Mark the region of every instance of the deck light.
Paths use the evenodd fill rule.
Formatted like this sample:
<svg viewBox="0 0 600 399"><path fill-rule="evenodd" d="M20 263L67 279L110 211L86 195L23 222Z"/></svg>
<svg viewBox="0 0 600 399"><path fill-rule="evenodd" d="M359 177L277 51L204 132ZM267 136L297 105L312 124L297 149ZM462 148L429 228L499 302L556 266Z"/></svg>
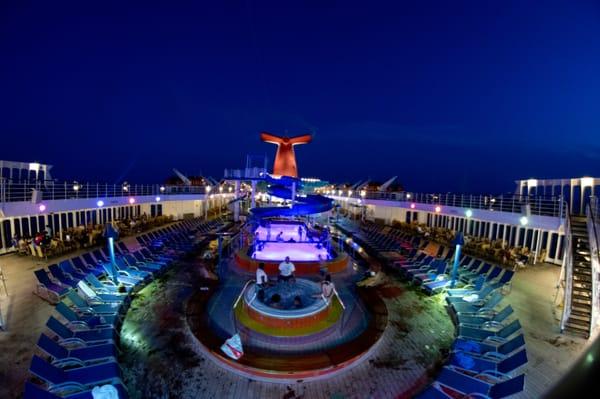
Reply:
<svg viewBox="0 0 600 399"><path fill-rule="evenodd" d="M411 209L415 209L416 205L415 203L411 203L410 206Z"/></svg>
<svg viewBox="0 0 600 399"><path fill-rule="evenodd" d="M465 212L466 217L468 218L472 217L473 213L471 209L467 209Z"/></svg>
<svg viewBox="0 0 600 399"><path fill-rule="evenodd" d="M222 193L223 191L223 186L219 186L219 192Z"/></svg>
<svg viewBox="0 0 600 399"><path fill-rule="evenodd" d="M166 190L165 186L160 186L160 192L164 192Z"/></svg>
<svg viewBox="0 0 600 399"><path fill-rule="evenodd" d="M40 204L38 208L40 212L44 212L46 209L46 205L42 204Z"/></svg>
<svg viewBox="0 0 600 399"><path fill-rule="evenodd" d="M352 194L353 193L352 190L349 190L348 193L349 198Z"/></svg>
<svg viewBox="0 0 600 399"><path fill-rule="evenodd" d="M231 185L228 189L229 192L231 193L233 189L232 189Z"/></svg>
<svg viewBox="0 0 600 399"><path fill-rule="evenodd" d="M524 226L528 224L528 218L526 216L522 216L519 220L521 225Z"/></svg>
<svg viewBox="0 0 600 399"><path fill-rule="evenodd" d="M98 208L99 207L103 207L104 205L104 201L100 200L98 200L96 204Z"/></svg>
<svg viewBox="0 0 600 399"><path fill-rule="evenodd" d="M125 181L122 185L122 189L124 192L128 192L129 190L129 184L126 182Z"/></svg>
<svg viewBox="0 0 600 399"><path fill-rule="evenodd" d="M409 193L407 193L406 196L407 199L410 199L411 198L411 194Z"/></svg>
<svg viewBox="0 0 600 399"><path fill-rule="evenodd" d="M364 198L366 196L366 192L365 190L361 190L360 192L360 196Z"/></svg>
<svg viewBox="0 0 600 399"><path fill-rule="evenodd" d="M206 193L210 193L210 192L212 188L210 185L206 186L205 189Z"/></svg>
<svg viewBox="0 0 600 399"><path fill-rule="evenodd" d="M131 204L134 204L135 202L135 198L131 197L130 197L128 201L130 205Z"/></svg>
<svg viewBox="0 0 600 399"><path fill-rule="evenodd" d="M75 192L79 191L81 187L77 181L76 180L73 184L73 189Z"/></svg>
<svg viewBox="0 0 600 399"><path fill-rule="evenodd" d="M438 213L442 212L441 211L441 207L440 206L436 206L435 208L435 212Z"/></svg>
<svg viewBox="0 0 600 399"><path fill-rule="evenodd" d="M161 198L160 196L156 196L155 200L156 202L160 202Z"/></svg>
<svg viewBox="0 0 600 399"><path fill-rule="evenodd" d="M342 194L342 190L338 190L338 196L341 196Z"/></svg>

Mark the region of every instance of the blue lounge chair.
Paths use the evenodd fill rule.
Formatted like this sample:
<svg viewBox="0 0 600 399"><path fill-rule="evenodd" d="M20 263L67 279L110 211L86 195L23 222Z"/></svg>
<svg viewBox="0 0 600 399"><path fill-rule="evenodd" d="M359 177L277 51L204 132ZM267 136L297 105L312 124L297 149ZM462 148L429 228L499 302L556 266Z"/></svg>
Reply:
<svg viewBox="0 0 600 399"><path fill-rule="evenodd" d="M446 261L439 259L432 262L431 267L427 272L413 274L413 283L417 284L421 284L428 281L435 280L439 276L444 274L446 270L447 266Z"/></svg>
<svg viewBox="0 0 600 399"><path fill-rule="evenodd" d="M104 256L100 250L97 249L92 251L93 256L95 257L98 262L103 263L109 262L109 260L108 258Z"/></svg>
<svg viewBox="0 0 600 399"><path fill-rule="evenodd" d="M100 276L105 274L104 270L100 266L95 263L89 263L84 259L78 256L70 259L70 262L77 268L85 272L86 271L90 272L97 276Z"/></svg>
<svg viewBox="0 0 600 399"><path fill-rule="evenodd" d="M50 302L55 303L59 302L68 292L69 288L63 286L58 283L51 280L47 273L44 269L39 269L33 272L38 281L37 286L35 293Z"/></svg>
<svg viewBox="0 0 600 399"><path fill-rule="evenodd" d="M454 302L450 304L455 313L472 313L480 311L482 309L492 309L498 305L503 298L502 293L497 290L483 299L479 299L473 302Z"/></svg>
<svg viewBox="0 0 600 399"><path fill-rule="evenodd" d="M117 362L118 352L116 346L111 344L98 345L98 346L68 349L60 345L45 334L42 333L37 343L38 347L49 356L52 358L51 364L59 368L74 367L81 367L96 363L104 363L110 361Z"/></svg>
<svg viewBox="0 0 600 399"><path fill-rule="evenodd" d="M500 398L514 394L523 391L524 385L524 373L512 378L506 375L496 372L485 372L479 373L473 372L453 366L445 366L437 377L436 382L453 390L458 394L467 395L476 393L486 395L491 398Z"/></svg>
<svg viewBox="0 0 600 399"><path fill-rule="evenodd" d="M480 301L485 300L488 296L497 291L493 287L486 285L484 285L481 290L467 294L463 295L446 296L446 301L448 305L463 303L467 302L472 303L475 301Z"/></svg>
<svg viewBox="0 0 600 399"><path fill-rule="evenodd" d="M79 384L73 383L69 384L67 389L54 389L62 395L60 396L45 388L31 382L27 381L25 387L23 399L93 399L92 390L85 387ZM112 384L117 390L119 399L127 399L128 395L126 390L123 385L119 384Z"/></svg>
<svg viewBox="0 0 600 399"><path fill-rule="evenodd" d="M457 338L454 342L453 346L453 350L462 350L474 353L483 354L490 352L493 352L507 355L524 346L525 342L523 334L519 334L510 339L507 339L495 336L496 337L489 337L482 341L475 341L461 338Z"/></svg>
<svg viewBox="0 0 600 399"><path fill-rule="evenodd" d="M499 328L493 329L483 329L471 327L469 326L459 325L458 330L458 334L459 338L464 339L475 341L482 341L489 337L493 337L495 336L503 338L507 338L521 330L521 326L519 321L516 319L508 324Z"/></svg>
<svg viewBox="0 0 600 399"><path fill-rule="evenodd" d="M75 288L78 281L73 279L69 276L65 275L63 271L59 268L57 264L52 264L48 266L48 268L53 277L55 278L63 285L71 288Z"/></svg>
<svg viewBox="0 0 600 399"><path fill-rule="evenodd" d="M450 359L450 364L464 369L482 372L485 371L491 370L506 374L509 373L526 364L528 361L525 348L510 355L504 355L497 353L490 353L482 355L459 351L453 353Z"/></svg>
<svg viewBox="0 0 600 399"><path fill-rule="evenodd" d="M114 344L117 337L116 331L112 328L103 328L84 330L79 330L75 331L71 330L51 315L46 324L49 330L53 332L59 339L59 343L69 344L73 340L80 340L86 343L94 344L105 343L112 343Z"/></svg>
<svg viewBox="0 0 600 399"><path fill-rule="evenodd" d="M114 303L121 304L128 304L130 301L130 297L125 293L115 293L97 292L87 284L86 280L80 281L77 285L78 293L82 294L82 297L84 297L88 303L95 304L110 304Z"/></svg>
<svg viewBox="0 0 600 399"><path fill-rule="evenodd" d="M86 314L79 315L63 301L61 301L56 305L55 309L61 316L67 320L67 326L80 327L87 329L100 327L101 328L112 326L114 326L121 321L121 317L118 315L104 315L100 316L94 315L84 315Z"/></svg>
<svg viewBox="0 0 600 399"><path fill-rule="evenodd" d="M515 271L513 270L505 270L503 274L496 280L498 281L488 283L488 285L494 288L501 288L508 284L510 284L514 275Z"/></svg>
<svg viewBox="0 0 600 399"><path fill-rule="evenodd" d="M90 316L94 315L98 316L111 315L118 315L123 311L123 307L121 303L114 302L109 304L103 303L90 303L81 297L75 292L71 291L66 296L73 305L82 313Z"/></svg>
<svg viewBox="0 0 600 399"><path fill-rule="evenodd" d="M474 293L479 293L483 286L485 282L485 276L479 276L472 285L464 286L460 288L454 288L446 290L446 296L457 296L461 297L466 295L470 295Z"/></svg>
<svg viewBox="0 0 600 399"><path fill-rule="evenodd" d="M504 307L503 309L498 312L494 310L485 310L473 313L461 313L457 316L459 324L470 325L477 325L482 326L487 322L491 322L500 323L507 319L513 312L513 307L509 304Z"/></svg>
<svg viewBox="0 0 600 399"><path fill-rule="evenodd" d="M484 263L481 267L474 271L462 273L460 275L460 280L466 284L472 283L479 275L487 275L487 273L491 270L492 266L488 263Z"/></svg>
<svg viewBox="0 0 600 399"><path fill-rule="evenodd" d="M80 280L84 278L87 273L89 273L89 271L83 271L79 270L72 265L72 263L67 260L64 260L60 262L59 261L58 265L62 271L69 274L72 278L76 280Z"/></svg>
<svg viewBox="0 0 600 399"><path fill-rule="evenodd" d="M86 276L84 280L97 292L110 293L117 293L121 290L119 286L115 284L112 280L107 279L102 281L92 274L91 273ZM123 283L119 283L123 288L121 289L128 293L135 286L130 283L125 284Z"/></svg>
<svg viewBox="0 0 600 399"><path fill-rule="evenodd" d="M68 391L73 387L78 387L82 390L88 389L94 386L109 384L118 384L123 385L121 378L121 371L118 363L112 362L84 367L68 370L63 370L48 363L38 356L34 355L30 367L30 373L34 375L45 382L52 391L59 393L61 389Z"/></svg>

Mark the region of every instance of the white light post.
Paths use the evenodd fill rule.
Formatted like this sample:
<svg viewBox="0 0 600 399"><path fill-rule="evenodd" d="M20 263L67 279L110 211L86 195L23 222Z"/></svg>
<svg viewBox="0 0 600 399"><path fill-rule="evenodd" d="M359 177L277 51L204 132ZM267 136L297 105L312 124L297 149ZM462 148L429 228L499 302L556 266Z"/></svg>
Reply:
<svg viewBox="0 0 600 399"><path fill-rule="evenodd" d="M210 185L205 187L205 201L206 199L205 208L205 219L208 219L208 210L210 206L210 194L209 196L211 189L212 189Z"/></svg>

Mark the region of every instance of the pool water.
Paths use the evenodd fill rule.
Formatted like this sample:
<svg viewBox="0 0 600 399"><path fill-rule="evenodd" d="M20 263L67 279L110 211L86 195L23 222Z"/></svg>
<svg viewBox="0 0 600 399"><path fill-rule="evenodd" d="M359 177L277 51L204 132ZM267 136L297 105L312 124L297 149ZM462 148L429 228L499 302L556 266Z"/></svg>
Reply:
<svg viewBox="0 0 600 399"><path fill-rule="evenodd" d="M251 257L254 259L266 261L280 261L284 260L286 256L289 256L291 261L319 261L319 255L326 260L331 259L326 248L322 246L318 248L316 243L308 243L304 242L300 243L290 243L266 242L261 250L256 250L253 252Z"/></svg>
<svg viewBox="0 0 600 399"><path fill-rule="evenodd" d="M300 283L288 282L280 282L264 290L264 298L262 302L269 307L287 310L292 309L300 309L305 308L313 304L318 299L311 296L319 293L319 289L303 283L299 279ZM273 297L278 296L279 301Z"/></svg>

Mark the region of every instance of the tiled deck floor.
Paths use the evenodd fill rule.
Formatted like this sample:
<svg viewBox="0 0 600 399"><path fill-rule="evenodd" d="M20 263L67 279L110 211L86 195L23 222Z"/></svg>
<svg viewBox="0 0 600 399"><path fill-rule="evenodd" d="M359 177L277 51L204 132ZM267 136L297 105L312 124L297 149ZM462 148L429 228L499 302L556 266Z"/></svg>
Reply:
<svg viewBox="0 0 600 399"><path fill-rule="evenodd" d="M161 331L169 330L174 334L159 341L146 342L141 360L146 359L148 364L137 364L134 374L127 372L130 388L141 391L150 386L160 387L163 373L173 376L171 392L183 392L179 397L238 398L392 398L401 392L406 383L419 377L424 370L417 354L428 344L432 352L449 332L451 326L437 299L418 299L414 292L406 290L407 295L397 296L397 288L402 289L402 285L394 282L385 294L391 317L390 327L386 332L380 346L371 358L347 372L326 380L307 383L298 382L289 386L252 381L224 371L182 344L183 330L175 326L182 320L175 312L161 324ZM583 340L559 334L557 321L553 314L552 300L559 270L556 266L544 265L518 271L512 292L507 299L512 304L525 331L529 360L525 392L516 397L536 398L563 374L587 343ZM0 332L0 398L16 398L20 396L37 340L53 307L31 293L35 287L33 270L45 264L29 258L8 255L0 257L0 263L7 280L9 296L0 291L0 302L6 330ZM179 300L175 290L164 290L165 287L190 287L189 281L176 279L156 282L145 288L152 300L138 303L132 315L144 314L149 318L164 311L169 302ZM400 316L420 305L433 310L408 319ZM415 352L398 353L395 349L399 340L411 343ZM413 322L430 323L432 328L416 331L410 328ZM134 338L141 342L156 332L140 330L145 333ZM167 356L176 354L181 361L179 366L173 367L173 359ZM146 377L145 381L137 383L133 375ZM170 397L166 394L152 397ZM142 397L133 392L133 397Z"/></svg>

